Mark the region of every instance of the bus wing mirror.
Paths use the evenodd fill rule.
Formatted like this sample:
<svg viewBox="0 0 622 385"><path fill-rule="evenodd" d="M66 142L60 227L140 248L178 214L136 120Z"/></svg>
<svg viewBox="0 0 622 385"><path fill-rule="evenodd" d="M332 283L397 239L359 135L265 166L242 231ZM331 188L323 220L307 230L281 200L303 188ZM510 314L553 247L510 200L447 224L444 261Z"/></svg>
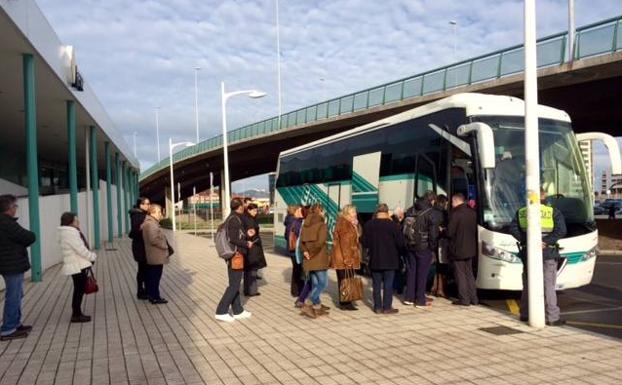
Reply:
<svg viewBox="0 0 622 385"><path fill-rule="evenodd" d="M457 134L462 137L469 135L471 133L475 133L477 136L477 141L478 153L482 169L494 169L496 164L495 157L495 152L493 131L486 123L477 122L468 124L459 126L457 130Z"/></svg>
<svg viewBox="0 0 622 385"><path fill-rule="evenodd" d="M608 149L612 170L612 174L622 174L622 164L619 145L615 138L610 135L604 133L596 132L590 132L586 133L575 134L577 141L596 140L601 140Z"/></svg>

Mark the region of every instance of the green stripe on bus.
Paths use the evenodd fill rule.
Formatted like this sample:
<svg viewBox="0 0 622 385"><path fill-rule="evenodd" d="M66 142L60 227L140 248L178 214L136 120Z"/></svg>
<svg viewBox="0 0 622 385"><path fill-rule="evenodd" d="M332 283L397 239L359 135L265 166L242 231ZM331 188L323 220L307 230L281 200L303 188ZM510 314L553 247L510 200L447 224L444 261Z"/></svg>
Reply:
<svg viewBox="0 0 622 385"><path fill-rule="evenodd" d="M377 191L377 188L360 175L357 173L353 171L352 174L352 186L354 192L372 192Z"/></svg>

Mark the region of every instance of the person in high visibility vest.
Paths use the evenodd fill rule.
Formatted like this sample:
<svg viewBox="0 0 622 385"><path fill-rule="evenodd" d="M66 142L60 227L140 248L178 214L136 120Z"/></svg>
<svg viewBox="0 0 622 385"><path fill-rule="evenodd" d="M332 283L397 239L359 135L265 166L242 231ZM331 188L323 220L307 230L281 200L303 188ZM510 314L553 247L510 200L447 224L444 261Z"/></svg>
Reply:
<svg viewBox="0 0 622 385"><path fill-rule="evenodd" d="M546 204L546 192L542 189L540 194L541 204L540 208L541 214L543 269L545 305L546 324L550 326L560 326L566 323L560 317L560 310L557 303L556 287L557 263L560 257L558 241L566 235L566 225L562 212ZM522 281L523 285L520 308L520 320L524 322L529 320L528 307L527 250L527 241L526 232L528 225L526 205L518 210L510 228L510 232L519 242L519 257L523 263Z"/></svg>

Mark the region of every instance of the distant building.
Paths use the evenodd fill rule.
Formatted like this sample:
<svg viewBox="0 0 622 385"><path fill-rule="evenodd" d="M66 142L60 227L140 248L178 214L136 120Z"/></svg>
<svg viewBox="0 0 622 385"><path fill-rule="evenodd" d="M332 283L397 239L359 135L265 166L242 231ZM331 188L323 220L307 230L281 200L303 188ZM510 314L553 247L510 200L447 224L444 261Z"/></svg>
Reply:
<svg viewBox="0 0 622 385"><path fill-rule="evenodd" d="M604 170L601 176L600 191L602 196L609 198L616 198L614 199L622 198L622 175L611 175L611 172L608 170Z"/></svg>
<svg viewBox="0 0 622 385"><path fill-rule="evenodd" d="M209 189L202 192L200 192L195 195L188 198L188 204L210 204L210 193ZM218 203L220 198L218 189L214 189L214 191L211 196L211 200L214 204Z"/></svg>
<svg viewBox="0 0 622 385"><path fill-rule="evenodd" d="M592 141L580 141L579 146L585 166L587 171L587 176L591 186L594 184L594 167L592 145Z"/></svg>

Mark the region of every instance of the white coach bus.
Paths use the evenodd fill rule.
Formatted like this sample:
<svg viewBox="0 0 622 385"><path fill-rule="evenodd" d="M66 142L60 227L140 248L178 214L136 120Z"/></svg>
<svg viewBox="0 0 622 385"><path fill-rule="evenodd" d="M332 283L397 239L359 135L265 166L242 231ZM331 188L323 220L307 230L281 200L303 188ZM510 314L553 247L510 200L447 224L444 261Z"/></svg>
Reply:
<svg viewBox="0 0 622 385"><path fill-rule="evenodd" d="M326 209L331 234L339 209L349 203L356 205L363 221L370 219L377 203L382 202L394 207L408 208L428 190L449 196L456 192L463 192L478 213L478 252L477 287L484 289L521 290L522 263L519 258L516 240L507 232L517 210L526 202L524 179L524 101L514 97L465 93L456 95L280 153L278 162L275 204L275 245L279 250L285 247L283 220L288 205L322 203ZM557 283L559 289L574 288L589 284L593 275L598 237L594 219L592 189L578 144L578 140L602 140L609 150L613 173L620 173L621 164L619 148L614 138L602 133L573 134L569 115L563 111L539 105L541 182L549 197L547 201L564 214L568 230L566 237L559 242L561 255Z"/></svg>

